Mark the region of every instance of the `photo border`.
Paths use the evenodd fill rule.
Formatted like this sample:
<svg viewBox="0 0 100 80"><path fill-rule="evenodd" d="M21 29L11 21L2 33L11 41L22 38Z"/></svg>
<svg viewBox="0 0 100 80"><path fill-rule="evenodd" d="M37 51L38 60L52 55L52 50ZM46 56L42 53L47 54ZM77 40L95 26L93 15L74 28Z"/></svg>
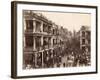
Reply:
<svg viewBox="0 0 100 80"><path fill-rule="evenodd" d="M12 1L11 4L11 77L16 79L19 78L25 78L40 77L45 77L56 76L60 76L73 75L88 74L93 74L98 72L98 64L97 66L98 62L98 54L97 53L98 49L97 45L98 47L98 7L97 6L83 5L79 5L67 4L63 4L51 3L47 3L35 2L31 2L17 1ZM33 76L35 75L31 76L17 76L17 4L26 4L31 5L29 4L39 5L54 6L58 6L62 7L60 6L65 7L75 7L79 8L77 7L82 8L92 8L96 9L96 39L95 37L96 41L96 50L95 48L96 52L95 55L96 53L96 71L94 72L89 72L75 73L57 74L42 75L37 75Z"/></svg>

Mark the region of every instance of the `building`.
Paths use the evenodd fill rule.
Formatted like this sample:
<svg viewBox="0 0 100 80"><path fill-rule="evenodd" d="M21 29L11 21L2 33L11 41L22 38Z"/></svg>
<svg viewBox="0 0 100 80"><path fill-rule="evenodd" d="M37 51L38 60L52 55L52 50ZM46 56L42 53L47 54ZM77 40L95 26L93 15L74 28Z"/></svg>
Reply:
<svg viewBox="0 0 100 80"><path fill-rule="evenodd" d="M82 49L82 51L89 52L91 51L91 34L90 27L86 26L82 26L80 32L80 49Z"/></svg>
<svg viewBox="0 0 100 80"><path fill-rule="evenodd" d="M61 47L61 38L59 38L58 24L57 26L55 23L48 19L40 13L35 13L34 11L30 11L24 10L23 13L24 17L23 15L24 26L23 24L24 30L23 34L24 33L23 37L24 35L23 42L23 48L24 46L23 51L24 51L23 56L23 66L24 64L23 68L27 68L29 65L31 69L32 68L40 68L53 67L54 64L59 62Z"/></svg>

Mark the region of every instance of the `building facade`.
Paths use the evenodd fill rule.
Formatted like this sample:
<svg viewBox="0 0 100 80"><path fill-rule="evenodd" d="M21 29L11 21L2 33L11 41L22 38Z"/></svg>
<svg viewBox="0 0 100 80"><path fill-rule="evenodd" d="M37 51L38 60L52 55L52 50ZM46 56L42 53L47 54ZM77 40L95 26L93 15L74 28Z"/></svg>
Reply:
<svg viewBox="0 0 100 80"><path fill-rule="evenodd" d="M86 26L82 26L80 32L80 49L82 49L82 51L89 52L91 51L91 34L90 27Z"/></svg>
<svg viewBox="0 0 100 80"><path fill-rule="evenodd" d="M24 33L23 37L24 35L23 42L23 67L24 69L28 67L31 68L43 68L54 67L54 64L58 63L59 61L60 63L60 53L61 55L60 51L62 43L62 39L60 37L59 39L59 34L58 25L57 25L51 21L46 18L46 17L39 13L36 13L32 11L26 11L28 10L24 11L23 12L23 20L24 26L23 24L24 30L23 34Z"/></svg>

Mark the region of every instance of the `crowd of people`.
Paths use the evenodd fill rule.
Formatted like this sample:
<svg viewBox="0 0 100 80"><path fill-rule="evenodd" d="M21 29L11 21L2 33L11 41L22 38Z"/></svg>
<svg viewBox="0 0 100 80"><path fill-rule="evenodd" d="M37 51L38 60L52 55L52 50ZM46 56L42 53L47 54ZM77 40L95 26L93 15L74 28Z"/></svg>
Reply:
<svg viewBox="0 0 100 80"><path fill-rule="evenodd" d="M90 52L83 51L80 49L64 48L66 49L62 52L61 56L62 55L60 64L63 64L63 67L71 67L84 66L89 66L90 64Z"/></svg>
<svg viewBox="0 0 100 80"><path fill-rule="evenodd" d="M33 66L33 62L35 59L33 61L33 57L32 60L31 59L32 63L29 64L32 66L27 66L29 67L36 68L49 68L64 67L70 67L85 66L89 66L91 61L90 60L90 52L88 51L84 51L79 48L75 47L74 48L71 44L70 48L67 44L67 47L66 45L62 47L58 47L53 50L46 51L46 50L42 53L44 54L40 53L35 53L38 54L37 57L37 62L34 63L36 65L33 67L32 64Z"/></svg>

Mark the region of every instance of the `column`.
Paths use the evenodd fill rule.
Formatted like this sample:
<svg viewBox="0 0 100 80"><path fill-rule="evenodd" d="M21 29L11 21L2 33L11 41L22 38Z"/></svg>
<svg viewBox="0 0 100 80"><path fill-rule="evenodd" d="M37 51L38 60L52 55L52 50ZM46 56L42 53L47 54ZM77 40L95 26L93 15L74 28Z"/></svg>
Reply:
<svg viewBox="0 0 100 80"><path fill-rule="evenodd" d="M24 41L23 39L24 43L24 49L26 47L25 40L25 33L24 35Z"/></svg>
<svg viewBox="0 0 100 80"><path fill-rule="evenodd" d="M42 33L43 31L43 21L41 21L41 27L40 25L41 31Z"/></svg>
<svg viewBox="0 0 100 80"><path fill-rule="evenodd" d="M33 32L37 31L36 30L36 21L37 20L33 19Z"/></svg>
<svg viewBox="0 0 100 80"><path fill-rule="evenodd" d="M46 53L47 51L46 55L47 53L46 60L47 58L46 62L47 60L47 64L46 64L48 68L49 66L49 61L48 63L49 59L49 55L48 57L49 53L47 49Z"/></svg>
<svg viewBox="0 0 100 80"><path fill-rule="evenodd" d="M33 50L36 50L36 43L35 39L37 38L33 37Z"/></svg>
<svg viewBox="0 0 100 80"><path fill-rule="evenodd" d="M44 62L43 55L43 51L42 53L42 69L44 66Z"/></svg>
<svg viewBox="0 0 100 80"><path fill-rule="evenodd" d="M24 18L24 32L26 29L26 20Z"/></svg>
<svg viewBox="0 0 100 80"><path fill-rule="evenodd" d="M48 41L47 49L49 49L49 37L47 37L47 43Z"/></svg>
<svg viewBox="0 0 100 80"><path fill-rule="evenodd" d="M43 36L41 36L41 46L43 49Z"/></svg>
<svg viewBox="0 0 100 80"><path fill-rule="evenodd" d="M35 69L37 66L37 53L35 53Z"/></svg>
<svg viewBox="0 0 100 80"><path fill-rule="evenodd" d="M51 37L51 48L53 48L53 37Z"/></svg>

